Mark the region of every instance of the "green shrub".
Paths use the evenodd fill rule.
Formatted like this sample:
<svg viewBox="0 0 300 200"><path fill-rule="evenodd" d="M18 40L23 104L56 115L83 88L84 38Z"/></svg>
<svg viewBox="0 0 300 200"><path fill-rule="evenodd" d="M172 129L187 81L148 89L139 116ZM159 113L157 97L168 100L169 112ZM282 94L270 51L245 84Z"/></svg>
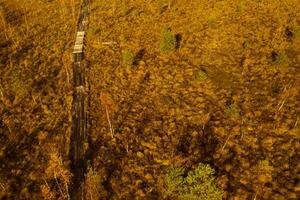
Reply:
<svg viewBox="0 0 300 200"><path fill-rule="evenodd" d="M226 113L226 117L227 116L235 118L240 116L240 111L239 107L235 104L232 104L230 105L226 108L225 115Z"/></svg>
<svg viewBox="0 0 300 200"><path fill-rule="evenodd" d="M244 43L243 41L243 48L245 49L249 49L250 44L248 40L247 39Z"/></svg>
<svg viewBox="0 0 300 200"><path fill-rule="evenodd" d="M134 17L138 17L139 15L139 11L135 9L135 10L132 11L131 15Z"/></svg>
<svg viewBox="0 0 300 200"><path fill-rule="evenodd" d="M197 71L195 75L196 79L196 80L203 81L207 79L207 73L205 71L200 69L200 70Z"/></svg>
<svg viewBox="0 0 300 200"><path fill-rule="evenodd" d="M208 17L207 22L208 22L208 26L211 28L216 28L217 22L217 13L216 12L212 12Z"/></svg>
<svg viewBox="0 0 300 200"><path fill-rule="evenodd" d="M180 192L177 190L181 190L184 186L184 180L183 176L185 172L184 168L176 168L169 170L169 171L166 176L165 181L167 187L166 192L167 195L171 195Z"/></svg>
<svg viewBox="0 0 300 200"><path fill-rule="evenodd" d="M87 33L89 35L94 35L98 34L101 30L100 28L93 27L89 27L91 28L88 28Z"/></svg>
<svg viewBox="0 0 300 200"><path fill-rule="evenodd" d="M21 72L17 70L14 70L11 75L11 79L9 83L10 83L10 90L14 96L15 97L14 102L16 103L20 101L21 99L25 98L28 94L29 87L28 84L21 75Z"/></svg>
<svg viewBox="0 0 300 200"><path fill-rule="evenodd" d="M161 52L164 53L168 53L174 51L176 47L176 38L174 34L173 34L169 28L163 28L161 32L160 49Z"/></svg>
<svg viewBox="0 0 300 200"><path fill-rule="evenodd" d="M126 16L128 14L129 8L127 4L129 4L125 1L127 0L123 0L121 4L121 12L122 16Z"/></svg>
<svg viewBox="0 0 300 200"><path fill-rule="evenodd" d="M245 10L245 6L243 2L238 2L236 6L236 12L239 12L240 13L244 11Z"/></svg>
<svg viewBox="0 0 300 200"><path fill-rule="evenodd" d="M160 11L161 13L163 11L166 5L166 0L158 0L156 1Z"/></svg>
<svg viewBox="0 0 300 200"><path fill-rule="evenodd" d="M133 64L134 60L134 55L132 51L128 49L125 49L123 53L123 56L122 61L124 66L129 67Z"/></svg>
<svg viewBox="0 0 300 200"><path fill-rule="evenodd" d="M283 53L281 53L275 56L274 64L277 65L283 65L288 63L288 57Z"/></svg>
<svg viewBox="0 0 300 200"><path fill-rule="evenodd" d="M161 102L166 105L171 106L175 105L174 104L174 102L172 98L172 97L165 95L161 97Z"/></svg>
<svg viewBox="0 0 300 200"><path fill-rule="evenodd" d="M186 177L185 173L186 173L184 168L174 168L170 170L167 174L165 179L166 187L166 195L173 198L177 199L186 200L222 200L223 193L216 185L214 175L214 170L208 165L200 163L197 168L193 171L189 171Z"/></svg>
<svg viewBox="0 0 300 200"><path fill-rule="evenodd" d="M293 33L295 38L300 38L300 26L298 26L294 29Z"/></svg>

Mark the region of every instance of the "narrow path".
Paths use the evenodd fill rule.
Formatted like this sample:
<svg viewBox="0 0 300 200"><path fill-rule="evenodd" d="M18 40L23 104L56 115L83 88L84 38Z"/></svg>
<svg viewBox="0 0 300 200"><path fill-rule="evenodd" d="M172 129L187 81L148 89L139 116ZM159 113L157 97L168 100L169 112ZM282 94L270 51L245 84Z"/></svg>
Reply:
<svg viewBox="0 0 300 200"><path fill-rule="evenodd" d="M70 193L70 199L75 200L84 199L84 189L83 185L84 181L84 177L86 169L86 164L84 156L84 143L86 132L87 126L87 120L86 116L87 110L86 86L85 71L86 65L84 61L84 40L86 33L88 12L89 0L83 0L78 21L77 28L76 39L73 51L73 84L74 88L73 95L72 120L72 130L70 150L71 169L73 176L71 188Z"/></svg>

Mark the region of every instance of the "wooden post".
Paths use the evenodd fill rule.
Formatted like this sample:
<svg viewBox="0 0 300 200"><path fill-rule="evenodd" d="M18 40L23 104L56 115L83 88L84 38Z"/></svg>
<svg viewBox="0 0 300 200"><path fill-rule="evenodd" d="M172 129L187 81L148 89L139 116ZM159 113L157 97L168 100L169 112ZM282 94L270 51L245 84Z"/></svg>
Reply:
<svg viewBox="0 0 300 200"><path fill-rule="evenodd" d="M72 122L72 131L70 152L71 162L71 169L73 174L73 178L70 193L70 198L73 200L79 200L84 199L84 178L85 174L86 164L84 153L84 143L86 135L87 115L87 108L86 104L87 101L85 87L85 74L84 53L84 39L86 34L85 31L87 27L87 23L88 9L89 0L84 0L82 5L78 22L77 26L77 30L75 42L73 50L73 83L74 89L73 93Z"/></svg>

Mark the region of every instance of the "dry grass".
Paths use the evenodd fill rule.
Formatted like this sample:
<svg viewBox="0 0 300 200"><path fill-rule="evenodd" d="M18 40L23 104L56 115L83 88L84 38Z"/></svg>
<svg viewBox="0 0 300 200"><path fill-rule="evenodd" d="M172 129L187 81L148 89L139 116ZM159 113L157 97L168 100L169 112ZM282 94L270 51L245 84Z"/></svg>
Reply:
<svg viewBox="0 0 300 200"><path fill-rule="evenodd" d="M109 177L106 186L114 199L126 199L158 199L162 197L160 181L165 167L174 165L192 168L199 162L209 163L216 167L222 187L226 191L229 186L232 190L224 193L224 198L251 199L268 199L272 198L283 199L287 196L293 197L300 194L295 192L293 180L299 170L298 163L288 161L294 158L299 150L296 133L299 129L298 121L299 105L299 93L287 88L292 85L300 91L299 62L299 42L296 29L299 25L300 5L296 0L287 1L273 0L255 1L249 0L241 1L237 0L219 1L214 0L202 1L193 0L189 1L181 0L173 1L169 7L167 1L148 1L146 5L144 0L125 1L128 10L124 16L119 0L114 6L103 0L92 4L93 13L91 19L90 27L101 30L90 35L88 44L114 41L114 45L94 45L87 51L87 57L91 62L89 75L91 84L91 119L96 122L92 126L91 139L101 145L93 158L95 170L102 164L117 167L112 171L101 171L100 177ZM263 159L269 160L271 165L277 166L273 172L274 179L258 191L256 187L256 180L251 177L251 166ZM178 42L176 51L165 54L160 50L161 27L170 27L177 37ZM109 128L103 107L99 101L99 95L104 91L109 93L116 107L109 119L114 122L115 131L114 140L111 139ZM123 69L123 49L142 53L136 66L130 70ZM285 164L289 169L280 167ZM282 155L280 159L273 155ZM286 173L286 178L280 175Z"/></svg>
<svg viewBox="0 0 300 200"><path fill-rule="evenodd" d="M72 46L75 32L77 13L80 1L70 0L41 1L25 0L2 0L0 4L0 80L1 84L0 93L0 119L1 123L0 130L1 135L0 144L2 153L0 171L1 180L5 180L5 192L0 194L0 198L17 199L40 199L42 194L42 188L49 189L54 199L67 199L66 190L66 180L62 180L59 173L53 173L45 178L45 171L51 164L49 157L50 148L60 152L62 161L60 167L69 168L68 157L71 120L70 122L71 100L71 80L72 76L71 59ZM43 187L46 181L49 187Z"/></svg>

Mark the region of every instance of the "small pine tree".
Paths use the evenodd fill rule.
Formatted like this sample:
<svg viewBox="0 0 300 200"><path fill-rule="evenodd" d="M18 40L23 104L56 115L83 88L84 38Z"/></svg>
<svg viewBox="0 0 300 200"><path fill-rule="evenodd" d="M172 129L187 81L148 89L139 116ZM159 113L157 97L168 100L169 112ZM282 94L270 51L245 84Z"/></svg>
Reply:
<svg viewBox="0 0 300 200"><path fill-rule="evenodd" d="M283 53L281 53L275 56L274 64L277 65L283 65L288 63L288 57Z"/></svg>
<svg viewBox="0 0 300 200"><path fill-rule="evenodd" d="M299 39L300 37L300 26L296 26L298 27L295 27L293 32L294 36L294 37Z"/></svg>
<svg viewBox="0 0 300 200"><path fill-rule="evenodd" d="M183 188L184 180L183 176L185 172L184 168L174 168L169 171L165 179L165 182L167 186L166 195L174 195L174 193L177 193L178 188Z"/></svg>
<svg viewBox="0 0 300 200"><path fill-rule="evenodd" d="M188 172L187 176L184 176L186 171L182 168L175 168L170 170L167 174L165 180L166 185L166 189L165 194L169 197L175 198L183 200L222 200L223 193L216 185L214 175L214 170L208 165L200 163L197 168L193 171Z"/></svg>
<svg viewBox="0 0 300 200"><path fill-rule="evenodd" d="M126 0L123 0L121 4L121 12L122 16L126 16L129 10L128 5L126 4L128 4Z"/></svg>
<svg viewBox="0 0 300 200"><path fill-rule="evenodd" d="M176 46L176 38L174 34L173 34L169 28L163 28L161 32L160 49L161 52L164 53L169 53L175 50Z"/></svg>
<svg viewBox="0 0 300 200"><path fill-rule="evenodd" d="M236 118L240 116L240 110L237 104L234 103L230 105L226 108L225 112L226 116L234 118Z"/></svg>
<svg viewBox="0 0 300 200"><path fill-rule="evenodd" d="M134 55L132 51L128 49L125 49L123 53L123 64L125 67L129 67L133 64L134 60Z"/></svg>
<svg viewBox="0 0 300 200"><path fill-rule="evenodd" d="M157 0L157 4L159 8L160 12L162 12L163 11L166 4L165 0Z"/></svg>
<svg viewBox="0 0 300 200"><path fill-rule="evenodd" d="M207 79L208 77L207 78L207 73L203 70L198 70L195 75L196 79L196 80L203 81Z"/></svg>

